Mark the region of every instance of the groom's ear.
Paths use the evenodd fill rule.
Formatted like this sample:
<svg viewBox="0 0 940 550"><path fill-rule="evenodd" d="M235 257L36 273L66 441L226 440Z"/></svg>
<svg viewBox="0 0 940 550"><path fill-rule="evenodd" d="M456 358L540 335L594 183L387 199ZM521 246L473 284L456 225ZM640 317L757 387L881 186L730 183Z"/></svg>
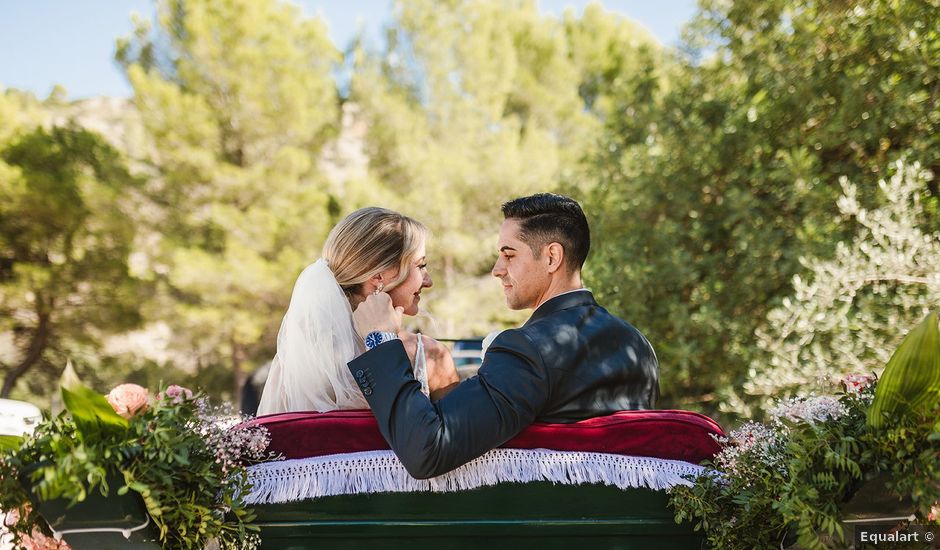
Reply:
<svg viewBox="0 0 940 550"><path fill-rule="evenodd" d="M552 242L546 246L545 254L547 255L549 273L554 273L560 268L564 262L564 248L560 243Z"/></svg>

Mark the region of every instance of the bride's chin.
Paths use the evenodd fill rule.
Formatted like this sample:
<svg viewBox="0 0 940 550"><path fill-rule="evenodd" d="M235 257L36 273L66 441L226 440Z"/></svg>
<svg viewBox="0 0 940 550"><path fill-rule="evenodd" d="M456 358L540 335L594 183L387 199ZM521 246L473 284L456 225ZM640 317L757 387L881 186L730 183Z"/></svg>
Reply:
<svg viewBox="0 0 940 550"><path fill-rule="evenodd" d="M409 316L414 316L418 314L418 309L417 305L413 303L409 306L405 308L404 307L403 314Z"/></svg>

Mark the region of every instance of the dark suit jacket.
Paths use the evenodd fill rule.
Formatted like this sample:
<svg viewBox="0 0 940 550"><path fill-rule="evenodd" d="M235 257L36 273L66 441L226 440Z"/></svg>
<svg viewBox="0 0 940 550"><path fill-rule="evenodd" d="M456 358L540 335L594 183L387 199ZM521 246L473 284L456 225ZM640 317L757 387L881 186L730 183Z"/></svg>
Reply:
<svg viewBox="0 0 940 550"><path fill-rule="evenodd" d="M653 408L658 392L658 363L651 345L639 331L598 305L589 291L578 291L559 295L539 306L523 327L502 332L489 347L477 376L468 379L435 404L421 393L401 341L387 342L361 355L348 365L376 416L381 433L412 476L421 479L443 474L508 441L534 421L571 422L620 410Z"/></svg>

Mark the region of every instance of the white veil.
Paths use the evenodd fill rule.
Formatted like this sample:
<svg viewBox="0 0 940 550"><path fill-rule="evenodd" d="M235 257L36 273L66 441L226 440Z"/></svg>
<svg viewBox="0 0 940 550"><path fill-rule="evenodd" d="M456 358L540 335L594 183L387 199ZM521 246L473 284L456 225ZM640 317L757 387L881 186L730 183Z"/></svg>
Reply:
<svg viewBox="0 0 940 550"><path fill-rule="evenodd" d="M347 363L363 352L364 347L355 330L350 304L325 260L321 259L306 268L300 275L294 287L289 307L278 333L277 349L258 409L259 415L290 411L349 409L370 408L347 367Z"/></svg>

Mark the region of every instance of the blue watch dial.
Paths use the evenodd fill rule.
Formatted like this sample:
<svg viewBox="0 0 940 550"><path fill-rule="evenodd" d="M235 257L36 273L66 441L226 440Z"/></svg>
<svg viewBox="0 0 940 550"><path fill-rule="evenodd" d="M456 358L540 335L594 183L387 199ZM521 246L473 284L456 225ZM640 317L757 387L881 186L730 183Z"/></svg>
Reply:
<svg viewBox="0 0 940 550"><path fill-rule="evenodd" d="M370 350L381 344L398 338L397 334L393 332L373 331L366 335L364 342L366 349Z"/></svg>

